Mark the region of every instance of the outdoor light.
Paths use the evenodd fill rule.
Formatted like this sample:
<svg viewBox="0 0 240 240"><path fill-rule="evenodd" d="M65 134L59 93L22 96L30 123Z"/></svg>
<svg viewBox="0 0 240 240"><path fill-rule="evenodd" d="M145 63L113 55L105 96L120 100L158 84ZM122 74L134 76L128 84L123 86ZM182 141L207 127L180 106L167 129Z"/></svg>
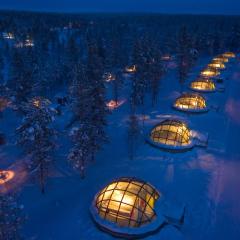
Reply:
<svg viewBox="0 0 240 240"><path fill-rule="evenodd" d="M125 68L125 72L128 73L134 73L138 70L137 69L136 65L131 65L133 66L129 66Z"/></svg>
<svg viewBox="0 0 240 240"><path fill-rule="evenodd" d="M104 74L103 77L106 82L110 82L116 80L116 79L115 75L109 72L108 72Z"/></svg>
<svg viewBox="0 0 240 240"><path fill-rule="evenodd" d="M1 170L0 171L0 185L2 185L6 183L12 179L14 178L15 174L13 171L7 170L9 171Z"/></svg>

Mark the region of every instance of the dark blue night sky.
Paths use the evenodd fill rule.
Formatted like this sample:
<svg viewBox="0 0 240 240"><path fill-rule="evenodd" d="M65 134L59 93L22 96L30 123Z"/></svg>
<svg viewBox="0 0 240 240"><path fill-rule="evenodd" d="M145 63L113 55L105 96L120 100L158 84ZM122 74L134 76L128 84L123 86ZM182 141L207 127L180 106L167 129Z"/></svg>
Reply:
<svg viewBox="0 0 240 240"><path fill-rule="evenodd" d="M195 13L218 14L233 14L240 15L240 0L0 0L0 8L3 9L29 10L42 11L82 12L89 12L93 11L100 12L149 12L172 13Z"/></svg>

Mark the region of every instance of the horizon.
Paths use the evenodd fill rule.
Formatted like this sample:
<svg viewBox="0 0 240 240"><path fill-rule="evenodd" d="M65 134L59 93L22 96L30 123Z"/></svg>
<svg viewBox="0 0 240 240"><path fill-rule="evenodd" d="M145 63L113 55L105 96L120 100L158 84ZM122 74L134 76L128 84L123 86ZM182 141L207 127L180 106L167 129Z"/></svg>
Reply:
<svg viewBox="0 0 240 240"><path fill-rule="evenodd" d="M0 10L11 11L42 12L40 13L67 13L71 14L94 13L132 13L136 14L140 13L155 14L166 14L173 15L171 14L190 15L221 15L240 16L240 2L237 0L204 0L196 2L196 0L183 0L180 2L177 0L161 0L161 3L157 0L100 0L91 0L87 1L79 0L52 0L50 1L44 0L40 2L36 2L32 0L23 0L20 2L17 0L2 0L0 4Z"/></svg>
<svg viewBox="0 0 240 240"><path fill-rule="evenodd" d="M131 14L136 16L139 15L166 15L172 16L170 15L185 16L211 16L240 17L240 14L236 14L218 13L206 13L202 12L197 13L181 12L159 12L153 11L149 12L145 11L139 12L141 11L136 12L126 11L114 11L116 12L110 11L78 11L80 12L74 11L61 11L39 10L35 10L15 9L1 9L0 7L0 12L4 12L23 13L27 13L46 14L57 14L76 15L89 15L93 14L104 15L113 15L117 14L118 15L127 15Z"/></svg>

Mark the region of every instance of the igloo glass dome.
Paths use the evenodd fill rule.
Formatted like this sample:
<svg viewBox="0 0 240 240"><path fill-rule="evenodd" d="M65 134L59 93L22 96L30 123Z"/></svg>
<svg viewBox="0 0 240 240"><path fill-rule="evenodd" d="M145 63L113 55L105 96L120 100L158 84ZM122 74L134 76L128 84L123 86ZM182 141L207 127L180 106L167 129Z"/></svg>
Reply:
<svg viewBox="0 0 240 240"><path fill-rule="evenodd" d="M196 80L192 82L191 81L190 87L192 90L206 92L214 92L216 89L215 83L212 80L203 78L200 78Z"/></svg>
<svg viewBox="0 0 240 240"><path fill-rule="evenodd" d="M224 63L228 63L229 61L229 59L228 58L223 56L224 55L220 55L218 56L214 58L213 57L213 61L216 61Z"/></svg>
<svg viewBox="0 0 240 240"><path fill-rule="evenodd" d="M174 104L174 108L175 108L178 110L189 112L203 112L208 110L206 104L205 98L200 95L196 93L185 93L176 99L176 100Z"/></svg>
<svg viewBox="0 0 240 240"><path fill-rule="evenodd" d="M209 67L205 69L201 72L201 76L204 77L215 77L219 75L220 75L220 73L217 69L213 68L209 68Z"/></svg>
<svg viewBox="0 0 240 240"><path fill-rule="evenodd" d="M123 177L112 182L96 194L90 210L94 220L102 229L108 231L114 235L132 235L142 234L146 231L152 231L154 227L159 227L157 223L157 213L154 208L156 203L161 197L160 193L152 186L147 182L134 178ZM151 222L156 222L151 226Z"/></svg>
<svg viewBox="0 0 240 240"><path fill-rule="evenodd" d="M149 140L151 144L157 147L158 147L171 150L177 150L188 149L193 147L193 143L190 129L188 127L185 123L179 120L172 119L168 119L161 122L157 125L151 130Z"/></svg>
<svg viewBox="0 0 240 240"><path fill-rule="evenodd" d="M232 52L225 52L225 53L221 55L225 58L234 58L237 56Z"/></svg>
<svg viewBox="0 0 240 240"><path fill-rule="evenodd" d="M212 68L216 69L221 70L225 69L225 67L224 63L217 61L212 61L209 65L208 63L208 67L211 68Z"/></svg>

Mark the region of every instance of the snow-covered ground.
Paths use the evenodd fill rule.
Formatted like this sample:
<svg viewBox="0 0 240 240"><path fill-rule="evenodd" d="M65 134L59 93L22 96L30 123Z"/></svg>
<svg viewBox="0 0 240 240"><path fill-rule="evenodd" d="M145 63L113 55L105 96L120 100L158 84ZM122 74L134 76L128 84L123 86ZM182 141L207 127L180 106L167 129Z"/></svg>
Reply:
<svg viewBox="0 0 240 240"><path fill-rule="evenodd" d="M186 114L173 110L171 106L180 89L175 70L171 70L162 80L158 104L153 108L147 103L144 111L148 118L145 122L145 126L143 130L157 123L163 115L173 115L185 118L191 128L209 136L208 148L202 148L196 147L185 153L169 153L153 147L146 143L143 134L139 141L139 146L133 160L129 160L127 148L127 123L129 110L128 101L114 111L109 117L109 124L108 128L109 142L98 156L95 162L87 166L86 179L81 180L79 176L73 172L68 164L66 155L70 145L65 131L59 136L60 140L56 158L56 171L52 172L52 176L47 185L46 194L42 195L37 185L30 182L25 175L24 181L19 181L16 187L21 189L20 200L28 217L23 230L27 239L46 240L101 240L114 239L110 235L99 230L92 220L89 211L90 206L95 194L114 178L125 176L137 177L149 182L170 199L186 204L186 211L185 220L182 228L178 229L172 226L166 226L154 235L145 239L176 240L181 239L198 240L202 239L209 240L217 239L222 240L228 239L235 240L240 240L240 193L239 189L240 183L240 151L239 147L240 123L240 61L235 60L222 74L225 78L225 92L204 94L210 107L219 107L218 112L212 108L209 112L200 114ZM0 167L20 165L23 159L11 144L2 148ZM1 125L0 130L5 132L9 141L13 144L14 140L11 140L19 120L12 111L6 110ZM189 79L188 83L194 79L210 59L210 58L200 60ZM63 129L64 117L57 119L57 126ZM122 97L127 100L126 88Z"/></svg>

